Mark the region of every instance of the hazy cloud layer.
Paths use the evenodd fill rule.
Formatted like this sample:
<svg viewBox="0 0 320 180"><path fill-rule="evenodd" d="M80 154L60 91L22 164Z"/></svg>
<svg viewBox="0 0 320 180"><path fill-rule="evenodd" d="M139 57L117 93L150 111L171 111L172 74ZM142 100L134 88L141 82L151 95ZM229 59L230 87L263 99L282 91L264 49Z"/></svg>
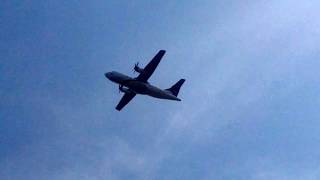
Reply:
<svg viewBox="0 0 320 180"><path fill-rule="evenodd" d="M40 179L57 180L86 179L90 180L111 179L236 179L315 180L320 178L319 113L320 97L319 62L320 18L318 1L274 1L210 1L194 2L166 1L152 2L118 1L49 1L45 2L29 1L7 1L0 10L2 26L0 46L1 50L0 71L0 141L0 179ZM145 65L159 49L166 49L167 53L150 82L165 88L184 76L187 80L179 96L184 100L180 103L158 100L139 95L121 112L116 112L114 108L121 96L118 92L117 87L102 76L107 71L115 70L132 75L132 66L137 60Z"/></svg>

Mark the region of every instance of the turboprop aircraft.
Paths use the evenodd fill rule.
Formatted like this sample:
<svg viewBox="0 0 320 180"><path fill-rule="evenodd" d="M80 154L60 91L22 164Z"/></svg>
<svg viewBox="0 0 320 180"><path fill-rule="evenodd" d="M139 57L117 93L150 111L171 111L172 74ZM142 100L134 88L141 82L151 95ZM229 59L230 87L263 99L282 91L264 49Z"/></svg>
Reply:
<svg viewBox="0 0 320 180"><path fill-rule="evenodd" d="M181 79L175 84L171 87L167 89L161 89L155 86L151 85L148 81L160 62L166 51L161 49L153 58L144 68L140 68L137 62L134 67L134 71L140 73L136 78L133 78L115 71L105 73L106 78L107 78L113 82L119 84L119 91L124 93L124 95L120 101L116 108L119 111L125 106L138 94L144 95L148 95L155 98L173 100L178 101L182 100L177 97L181 87L185 81L185 79Z"/></svg>

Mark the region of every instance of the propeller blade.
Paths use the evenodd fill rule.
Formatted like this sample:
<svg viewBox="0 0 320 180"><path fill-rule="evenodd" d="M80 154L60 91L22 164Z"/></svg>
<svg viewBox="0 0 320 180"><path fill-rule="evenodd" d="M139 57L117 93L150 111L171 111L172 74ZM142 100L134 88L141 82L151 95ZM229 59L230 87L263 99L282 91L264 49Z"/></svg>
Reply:
<svg viewBox="0 0 320 180"><path fill-rule="evenodd" d="M139 62L136 62L133 69L133 73L135 74L137 72L136 69L137 68L139 67Z"/></svg>
<svg viewBox="0 0 320 180"><path fill-rule="evenodd" d="M123 92L121 90L123 87L124 86L119 84L119 93Z"/></svg>

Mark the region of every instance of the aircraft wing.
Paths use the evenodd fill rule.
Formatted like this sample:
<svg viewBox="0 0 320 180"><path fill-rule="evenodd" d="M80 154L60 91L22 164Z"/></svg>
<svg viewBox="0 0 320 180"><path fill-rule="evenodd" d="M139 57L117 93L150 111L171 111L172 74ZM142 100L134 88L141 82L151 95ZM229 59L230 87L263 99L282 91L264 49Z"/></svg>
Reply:
<svg viewBox="0 0 320 180"><path fill-rule="evenodd" d="M142 73L136 78L137 80L147 82L147 81L151 76L160 62L166 51L164 50L160 50L147 65L144 69Z"/></svg>
<svg viewBox="0 0 320 180"><path fill-rule="evenodd" d="M124 95L117 106L116 107L117 110L119 111L125 106L134 98L136 94L132 92L130 93L125 93Z"/></svg>

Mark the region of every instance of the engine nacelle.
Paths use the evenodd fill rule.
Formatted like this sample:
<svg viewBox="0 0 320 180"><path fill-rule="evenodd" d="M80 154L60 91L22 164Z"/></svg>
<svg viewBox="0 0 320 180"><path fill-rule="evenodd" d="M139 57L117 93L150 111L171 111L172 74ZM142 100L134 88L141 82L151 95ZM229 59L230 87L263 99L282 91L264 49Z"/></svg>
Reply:
<svg viewBox="0 0 320 180"><path fill-rule="evenodd" d="M122 87L124 86L119 86L119 90L124 93L131 93L130 89L128 88Z"/></svg>
<svg viewBox="0 0 320 180"><path fill-rule="evenodd" d="M136 72L141 73L145 70L144 69L139 67L138 62L136 65L135 63L134 70Z"/></svg>

